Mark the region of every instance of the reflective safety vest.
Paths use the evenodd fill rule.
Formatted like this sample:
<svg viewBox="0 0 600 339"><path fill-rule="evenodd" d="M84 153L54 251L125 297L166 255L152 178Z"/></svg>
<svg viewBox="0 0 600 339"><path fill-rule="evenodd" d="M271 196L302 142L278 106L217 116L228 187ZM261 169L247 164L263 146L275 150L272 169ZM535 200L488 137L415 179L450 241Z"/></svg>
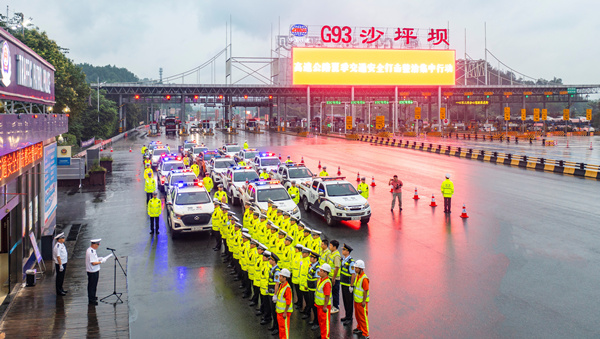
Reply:
<svg viewBox="0 0 600 339"><path fill-rule="evenodd" d="M274 295L276 283L280 281L279 280L278 276L281 269L276 263L275 267L274 265L269 272L267 294L271 296Z"/></svg>
<svg viewBox="0 0 600 339"><path fill-rule="evenodd" d="M281 254L282 254L281 259L281 265L282 269L286 268L291 271L291 264L293 256L293 251L291 245L287 246L286 247L285 242L282 247Z"/></svg>
<svg viewBox="0 0 600 339"><path fill-rule="evenodd" d="M255 270L255 262L257 254L257 252L256 248L251 248L251 246L248 250L247 261L247 267L248 277L250 280L254 280Z"/></svg>
<svg viewBox="0 0 600 339"><path fill-rule="evenodd" d="M141 154L144 154L146 152L147 148L148 147L143 146L141 149Z"/></svg>
<svg viewBox="0 0 600 339"><path fill-rule="evenodd" d="M328 248L325 250L321 252L323 253L320 253L319 262L320 266L321 265L325 263L329 263L329 256L331 253L331 252ZM333 266L330 265L332 269L333 271ZM322 250L321 247L320 249Z"/></svg>
<svg viewBox="0 0 600 339"><path fill-rule="evenodd" d="M151 217L159 217L162 209L161 200L157 198L153 198L149 200L148 205L148 215Z"/></svg>
<svg viewBox="0 0 600 339"><path fill-rule="evenodd" d="M248 241L247 241L240 243L239 248L240 264L241 268L243 271L247 271L248 269L247 256L250 242Z"/></svg>
<svg viewBox="0 0 600 339"><path fill-rule="evenodd" d="M287 232L285 233L289 233L290 222L290 218L285 218L285 217L281 219L280 220L279 227L285 229L283 230Z"/></svg>
<svg viewBox="0 0 600 339"><path fill-rule="evenodd" d="M245 149L245 150L249 148L249 145L246 141L243 145L243 149Z"/></svg>
<svg viewBox="0 0 600 339"><path fill-rule="evenodd" d="M253 285L259 287L261 286L261 280L263 265L262 254L259 254L257 250L256 252L256 256L254 259L254 274Z"/></svg>
<svg viewBox="0 0 600 339"><path fill-rule="evenodd" d="M195 163L191 165L191 168L196 177L198 177L200 172L199 170L199 166Z"/></svg>
<svg viewBox="0 0 600 339"><path fill-rule="evenodd" d="M369 195L369 187L366 183L362 183L362 182L358 185L357 189L360 195L364 197L366 199L368 199Z"/></svg>
<svg viewBox="0 0 600 339"><path fill-rule="evenodd" d="M305 292L308 291L307 282L308 275L311 264L308 256L306 257L302 257L302 262L298 273L300 286L300 290Z"/></svg>
<svg viewBox="0 0 600 339"><path fill-rule="evenodd" d="M147 178L145 182L145 192L148 193L153 193L156 189L156 181L152 176L151 178Z"/></svg>
<svg viewBox="0 0 600 339"><path fill-rule="evenodd" d="M185 156L183 159L183 163L185 166L189 166L190 163L189 158L190 157Z"/></svg>
<svg viewBox="0 0 600 339"><path fill-rule="evenodd" d="M321 248L320 246L322 242L320 236L316 236L318 237L313 239L311 234L311 239L309 243L309 248L318 253L321 253Z"/></svg>
<svg viewBox="0 0 600 339"><path fill-rule="evenodd" d="M151 160L147 158L146 158L143 160L144 166L151 165Z"/></svg>
<svg viewBox="0 0 600 339"><path fill-rule="evenodd" d="M331 268L331 270L329 273L329 278L333 279L334 280L338 277L340 276L340 271L339 269L336 276L333 275L335 270L335 258L338 257L338 258L342 256L340 254L338 251L334 251L336 252L332 252L327 258L327 261Z"/></svg>
<svg viewBox="0 0 600 339"><path fill-rule="evenodd" d="M317 280L319 279L317 275L317 271L320 267L319 263L317 262L318 263L311 264L309 271L308 269L307 278L307 287L309 291L315 291L315 290L317 286Z"/></svg>
<svg viewBox="0 0 600 339"><path fill-rule="evenodd" d="M219 231L222 223L221 217L222 219L222 210L219 208L221 207L218 207L214 209L212 216L212 230L215 231Z"/></svg>
<svg viewBox="0 0 600 339"><path fill-rule="evenodd" d="M278 294L275 305L276 309L276 313L285 313L287 304L284 296L287 289L291 289L287 281L280 287ZM293 305L290 304L287 311L288 313L292 313L293 311Z"/></svg>
<svg viewBox="0 0 600 339"><path fill-rule="evenodd" d="M268 292L268 286L270 270L270 264L266 261L262 261L261 272L260 291L262 295L269 295Z"/></svg>
<svg viewBox="0 0 600 339"><path fill-rule="evenodd" d="M297 203L298 205L300 198L299 191L298 187L292 186L291 185L289 189L288 187L288 193L296 205Z"/></svg>
<svg viewBox="0 0 600 339"><path fill-rule="evenodd" d="M354 263L354 259L350 256L348 256L348 257L342 260L342 262L340 270L340 284L344 286L350 286L353 272L350 270L353 270Z"/></svg>
<svg viewBox="0 0 600 339"><path fill-rule="evenodd" d="M261 172L259 176L260 179L269 179L269 175L265 172Z"/></svg>
<svg viewBox="0 0 600 339"><path fill-rule="evenodd" d="M144 177L147 181L149 178L153 178L154 176L153 170L149 167L147 167L144 171Z"/></svg>
<svg viewBox="0 0 600 339"><path fill-rule="evenodd" d="M294 162L290 159L288 159L284 162L287 163L291 163Z"/></svg>
<svg viewBox="0 0 600 339"><path fill-rule="evenodd" d="M214 200L216 200L220 202L222 202L223 197L225 198L224 201L225 199L224 203L227 203L228 201L227 193L224 191L217 191L214 195Z"/></svg>
<svg viewBox="0 0 600 339"><path fill-rule="evenodd" d="M319 281L315 292L315 304L318 306L324 306L325 302L325 298L326 296L324 293L324 288L326 284L330 284L331 286L331 282L330 279L326 278ZM331 304L331 293L327 305L330 306Z"/></svg>
<svg viewBox="0 0 600 339"><path fill-rule="evenodd" d="M238 165L241 166L246 166L246 162L244 160L240 160L242 161L238 162Z"/></svg>
<svg viewBox="0 0 600 339"><path fill-rule="evenodd" d="M353 290L354 297L354 301L358 303L362 303L364 291L362 287L363 280L367 279L368 281L368 278L364 272L363 273L363 274L356 279L354 286L354 292ZM369 302L369 298L368 291L367 292L366 302Z"/></svg>
<svg viewBox="0 0 600 339"><path fill-rule="evenodd" d="M202 179L205 187L209 193L212 191L213 187L213 183L212 179L208 176L207 176Z"/></svg>
<svg viewBox="0 0 600 339"><path fill-rule="evenodd" d="M242 223L245 229L246 228L250 228L249 225L250 222L253 215L253 213L251 209L249 208L247 209L246 209L243 215L243 219Z"/></svg>
<svg viewBox="0 0 600 339"><path fill-rule="evenodd" d="M320 172L319 175L320 176L322 177L329 176L328 172L327 172L323 170L323 171Z"/></svg>
<svg viewBox="0 0 600 339"><path fill-rule="evenodd" d="M298 232L297 225L295 224L290 224L289 228L288 235L292 237L293 239L291 246L294 247L298 242L297 236Z"/></svg>
<svg viewBox="0 0 600 339"><path fill-rule="evenodd" d="M454 187L453 182L449 179L445 179L442 184L441 187L441 191L443 195L443 197L447 198L451 198L454 192Z"/></svg>
<svg viewBox="0 0 600 339"><path fill-rule="evenodd" d="M241 231L235 231L235 227L232 227L233 231L232 230L231 244L230 248L232 251L234 260L235 259L240 259L240 255L241 235Z"/></svg>
<svg viewBox="0 0 600 339"><path fill-rule="evenodd" d="M292 261L291 263L292 283L296 284L300 284L300 279L299 275L302 264L302 255L301 251L296 251L293 255Z"/></svg>

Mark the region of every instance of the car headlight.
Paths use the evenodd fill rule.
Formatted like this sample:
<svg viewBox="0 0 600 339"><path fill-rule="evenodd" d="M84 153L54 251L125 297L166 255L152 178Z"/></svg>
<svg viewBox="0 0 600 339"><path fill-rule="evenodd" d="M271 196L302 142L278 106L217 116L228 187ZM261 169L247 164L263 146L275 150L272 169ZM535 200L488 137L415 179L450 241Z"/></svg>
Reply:
<svg viewBox="0 0 600 339"><path fill-rule="evenodd" d="M176 213L173 213L173 215L176 219L181 220L181 218L184 216Z"/></svg>
<svg viewBox="0 0 600 339"><path fill-rule="evenodd" d="M336 209L345 210L346 208L342 205L335 203L334 202L334 206Z"/></svg>
<svg viewBox="0 0 600 339"><path fill-rule="evenodd" d="M369 208L369 204L367 201L363 206L364 209Z"/></svg>
<svg viewBox="0 0 600 339"><path fill-rule="evenodd" d="M293 211L292 209L292 214L295 214L299 212L299 209L296 205L296 207L294 207Z"/></svg>

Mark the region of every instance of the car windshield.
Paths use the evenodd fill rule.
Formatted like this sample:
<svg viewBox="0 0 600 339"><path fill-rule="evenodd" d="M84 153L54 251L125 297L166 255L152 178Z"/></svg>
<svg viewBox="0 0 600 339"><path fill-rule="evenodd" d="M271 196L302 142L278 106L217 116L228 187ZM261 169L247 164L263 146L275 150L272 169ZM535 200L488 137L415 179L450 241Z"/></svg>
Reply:
<svg viewBox="0 0 600 339"><path fill-rule="evenodd" d="M204 156L204 160L209 160L215 157L215 154L211 153L205 153Z"/></svg>
<svg viewBox="0 0 600 339"><path fill-rule="evenodd" d="M328 196L344 196L357 195L358 193L354 187L349 183L338 183L340 184L335 184L327 185L326 187Z"/></svg>
<svg viewBox="0 0 600 339"><path fill-rule="evenodd" d="M183 192L177 194L175 204L178 205L189 205L202 204L209 203L210 199L207 193L203 191L199 192Z"/></svg>
<svg viewBox="0 0 600 339"><path fill-rule="evenodd" d="M153 151L153 155L161 155L167 153L167 150L165 149L156 149Z"/></svg>
<svg viewBox="0 0 600 339"><path fill-rule="evenodd" d="M193 153L196 155L202 153L204 151L208 149L203 147L202 147L198 147L193 149Z"/></svg>
<svg viewBox="0 0 600 339"><path fill-rule="evenodd" d="M187 149L192 148L196 145L195 144L189 143L184 145L184 149Z"/></svg>
<svg viewBox="0 0 600 339"><path fill-rule="evenodd" d="M235 162L232 160L227 160L225 161L216 161L214 167L217 168L227 168L231 166L235 166Z"/></svg>
<svg viewBox="0 0 600 339"><path fill-rule="evenodd" d="M287 192L284 188L280 187L276 188L274 188L258 190L257 195L258 202L266 202L270 199L274 201L276 201L289 200L290 198L289 194Z"/></svg>
<svg viewBox="0 0 600 339"><path fill-rule="evenodd" d="M161 171L165 172L170 171L176 169L184 169L184 165L183 162L171 162L167 163L164 163L162 167Z"/></svg>
<svg viewBox="0 0 600 339"><path fill-rule="evenodd" d="M264 166L277 166L279 163L279 159L275 158L265 158L261 159L261 165Z"/></svg>
<svg viewBox="0 0 600 339"><path fill-rule="evenodd" d="M197 177L193 174L183 174L181 175L173 175L170 182L171 184L180 183L193 183L196 178Z"/></svg>
<svg viewBox="0 0 600 339"><path fill-rule="evenodd" d="M233 152L239 152L241 148L238 146L227 146L227 148L226 148L228 153Z"/></svg>
<svg viewBox="0 0 600 339"><path fill-rule="evenodd" d="M290 179L299 178L307 178L312 177L312 173L308 168L304 167L300 168L296 168L290 169L288 170Z"/></svg>
<svg viewBox="0 0 600 339"><path fill-rule="evenodd" d="M249 171L239 172L234 173L234 181L236 182L240 182L247 181L245 180L251 181L258 178L258 176L256 172L252 170L253 171Z"/></svg>
<svg viewBox="0 0 600 339"><path fill-rule="evenodd" d="M166 121L165 124L165 126L172 126L176 124L174 121Z"/></svg>
<svg viewBox="0 0 600 339"><path fill-rule="evenodd" d="M253 152L245 152L244 157L246 159L251 159L255 157L255 153Z"/></svg>

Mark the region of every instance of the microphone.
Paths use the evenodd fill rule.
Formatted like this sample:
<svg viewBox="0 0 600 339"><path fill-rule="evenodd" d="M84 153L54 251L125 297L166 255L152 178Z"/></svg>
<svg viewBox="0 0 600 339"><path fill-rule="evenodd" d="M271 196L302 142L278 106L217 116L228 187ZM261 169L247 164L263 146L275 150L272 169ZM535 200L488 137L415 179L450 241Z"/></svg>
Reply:
<svg viewBox="0 0 600 339"><path fill-rule="evenodd" d="M116 249L108 248L108 247L105 249L112 251L116 251Z"/></svg>

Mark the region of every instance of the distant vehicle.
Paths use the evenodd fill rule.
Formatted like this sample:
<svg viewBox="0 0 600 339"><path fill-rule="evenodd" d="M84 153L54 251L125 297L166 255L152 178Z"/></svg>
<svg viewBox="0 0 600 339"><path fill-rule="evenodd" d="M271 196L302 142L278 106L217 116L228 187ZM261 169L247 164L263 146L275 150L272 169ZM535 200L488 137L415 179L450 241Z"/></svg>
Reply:
<svg viewBox="0 0 600 339"><path fill-rule="evenodd" d="M151 152L151 166L153 167L157 167L159 163L160 158L163 154L167 154L167 150L165 147L161 146L156 146L158 147L153 148Z"/></svg>
<svg viewBox="0 0 600 339"><path fill-rule="evenodd" d="M239 163L240 161L244 160L247 164L252 161L258 151L255 149L245 149L247 150L241 149L234 157L235 161Z"/></svg>
<svg viewBox="0 0 600 339"><path fill-rule="evenodd" d="M167 135L171 134L175 136L178 132L178 121L175 116L170 116L166 118L164 123L165 125L165 135Z"/></svg>
<svg viewBox="0 0 600 339"><path fill-rule="evenodd" d="M257 154L252 162L252 165L257 172L264 170L269 173L274 170L277 170L278 166L279 166L280 162L279 158L275 156L275 153L265 152L261 152Z"/></svg>
<svg viewBox="0 0 600 339"><path fill-rule="evenodd" d="M234 143L229 143L227 144L226 144L220 149L219 150L222 155L228 155L232 157L236 155L235 154L241 150L241 148L238 144Z"/></svg>
<svg viewBox="0 0 600 339"><path fill-rule="evenodd" d="M193 183L178 183L170 192L166 198L167 223L171 231L171 235L173 239L177 238L183 233L205 231L209 231L212 227L212 214L214 210L214 206L210 196L201 182L198 181Z"/></svg>
<svg viewBox="0 0 600 339"><path fill-rule="evenodd" d="M311 182L314 176L314 175L306 166L302 164L290 163L281 163L278 167L278 169L270 173L272 179L279 180L287 190L291 185L291 181L295 181L297 185L302 183Z"/></svg>
<svg viewBox="0 0 600 339"><path fill-rule="evenodd" d="M236 164L232 158L228 157L222 157L220 158L213 158L207 163L206 169L210 174L215 186L222 183L222 178L221 174L225 174L228 168L236 166Z"/></svg>
<svg viewBox="0 0 600 339"><path fill-rule="evenodd" d="M240 203L241 199L240 188L243 188L243 185L251 181L258 179L258 174L254 171L252 167L248 166L238 166L227 169L226 173L221 174L224 189L228 194L231 200L232 205L236 205Z"/></svg>
<svg viewBox="0 0 600 339"><path fill-rule="evenodd" d="M191 141L188 140L184 141L184 144L179 146L179 150L182 155L186 155L187 153L188 152L196 146L197 146L196 142L195 141Z"/></svg>
<svg viewBox="0 0 600 339"><path fill-rule="evenodd" d="M197 179L195 175L192 170L188 169L181 170L173 170L168 174L164 185L165 187L165 192L169 193L172 188L179 183L193 183Z"/></svg>
<svg viewBox="0 0 600 339"><path fill-rule="evenodd" d="M272 200L278 208L288 212L294 217L299 219L301 217L299 208L291 198L287 191L278 180L255 180L240 188L240 191L243 203L250 202L248 203L258 205L260 209L267 210L268 206L268 199Z"/></svg>
<svg viewBox="0 0 600 339"><path fill-rule="evenodd" d="M158 183L159 189L166 193L165 187L164 186L166 182L167 178L169 174L172 170L183 170L185 166L181 160L181 156L169 155L161 156L161 160L157 172L159 179Z"/></svg>

